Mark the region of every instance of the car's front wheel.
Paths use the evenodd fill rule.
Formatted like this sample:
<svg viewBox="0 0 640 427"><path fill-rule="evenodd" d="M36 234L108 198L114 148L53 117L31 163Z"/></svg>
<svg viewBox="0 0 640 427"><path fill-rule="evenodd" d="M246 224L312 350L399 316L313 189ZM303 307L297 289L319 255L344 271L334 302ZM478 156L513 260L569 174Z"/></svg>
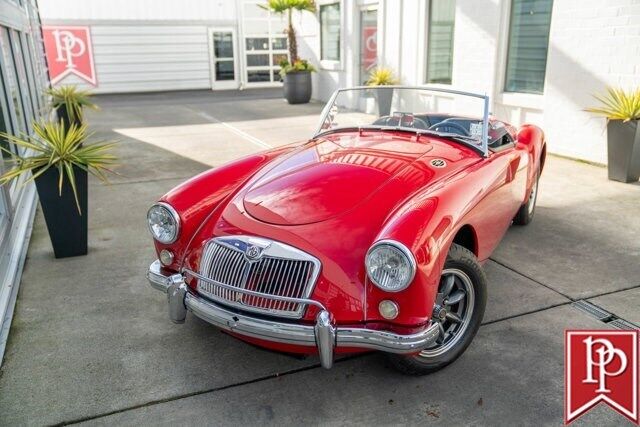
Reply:
<svg viewBox="0 0 640 427"><path fill-rule="evenodd" d="M435 343L416 355L409 356L392 354L387 354L392 366L401 372L412 375L422 375L434 372L446 366L455 360L464 352L471 342L479 327L484 314L487 290L486 277L474 254L465 248L456 244L452 244L440 278L439 286L433 311L432 320L438 324L440 333Z"/></svg>

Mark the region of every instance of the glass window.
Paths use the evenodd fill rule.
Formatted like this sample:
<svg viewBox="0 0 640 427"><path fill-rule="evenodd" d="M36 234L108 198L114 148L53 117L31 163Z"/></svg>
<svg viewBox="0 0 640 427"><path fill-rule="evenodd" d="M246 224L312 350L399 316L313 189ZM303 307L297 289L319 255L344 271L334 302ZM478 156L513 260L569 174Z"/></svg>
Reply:
<svg viewBox="0 0 640 427"><path fill-rule="evenodd" d="M213 32L214 54L217 59L223 58L233 58L233 42L232 37L233 37L231 32Z"/></svg>
<svg viewBox="0 0 640 427"><path fill-rule="evenodd" d="M288 60L288 55L283 53L279 54L273 54L272 57L272 65L275 66L279 66L280 63Z"/></svg>
<svg viewBox="0 0 640 427"><path fill-rule="evenodd" d="M10 33L10 39L12 42L12 52L20 90L20 93L22 97L22 105L25 116L26 124L28 130L31 131L31 123L35 118L36 109L35 109L30 96L30 87L29 80L27 76L27 71L25 67L24 54L21 43L19 33L15 30Z"/></svg>
<svg viewBox="0 0 640 427"><path fill-rule="evenodd" d="M13 133L17 134L21 132L26 132L27 128L26 126L27 120L23 112L22 101L18 84L13 57L10 46L8 29L4 28L0 28L0 48L2 55L7 80L5 83L8 101L13 106L13 110L16 117L16 123L17 129L13 129Z"/></svg>
<svg viewBox="0 0 640 427"><path fill-rule="evenodd" d="M360 81L363 85L368 80L370 72L376 67L377 63L377 9L368 9L360 11L360 29L361 33L360 40Z"/></svg>
<svg viewBox="0 0 640 427"><path fill-rule="evenodd" d="M235 80L234 63L230 59L226 61L217 61L215 65L215 75L216 81L229 80Z"/></svg>
<svg viewBox="0 0 640 427"><path fill-rule="evenodd" d="M213 43L213 56L214 78L216 82L225 81L234 81L236 77L235 72L234 43L234 33L231 31L212 31Z"/></svg>
<svg viewBox="0 0 640 427"><path fill-rule="evenodd" d="M451 84L452 78L453 47L455 15L455 0L431 0L430 3L427 46L428 51L427 60L427 83L432 83Z"/></svg>
<svg viewBox="0 0 640 427"><path fill-rule="evenodd" d="M268 50L269 48L269 39L267 38L247 38L246 41L246 50L250 51L255 50Z"/></svg>
<svg viewBox="0 0 640 427"><path fill-rule="evenodd" d="M0 100L0 131L8 133L16 134L23 129L16 126L11 114L9 105L14 104L14 98L12 93L6 84L3 75L2 70L0 70L0 94L5 95ZM0 198L7 196L15 203L18 199L19 191L21 188L18 183L19 180L15 179L7 186L0 186ZM5 149L9 150L14 153L18 153L18 147L4 138L0 138L0 146ZM10 154L2 150L2 156L0 156L0 173L4 169L6 169L5 162L12 157ZM12 64L6 64L3 54L0 58L0 67L9 72L8 66ZM20 119L19 124L23 123ZM9 73L4 73L5 76Z"/></svg>
<svg viewBox="0 0 640 427"><path fill-rule="evenodd" d="M33 69L32 57L27 40L26 35L22 32L18 38L15 38L14 43L17 46L16 51L19 56L20 54L20 62L22 62L22 66L26 74L25 79L29 89L28 96L30 103L32 114L33 114L32 119L37 119L40 113L39 100L37 94L35 70Z"/></svg>
<svg viewBox="0 0 640 427"><path fill-rule="evenodd" d="M321 53L321 60L340 61L340 3L320 5L319 17L320 15L320 31Z"/></svg>
<svg viewBox="0 0 640 427"><path fill-rule="evenodd" d="M248 72L247 70L248 80L250 82L270 82L271 80L271 71L267 70L249 70Z"/></svg>
<svg viewBox="0 0 640 427"><path fill-rule="evenodd" d="M267 54L253 54L251 55L247 55L247 66L268 66L269 64L269 55Z"/></svg>
<svg viewBox="0 0 640 427"><path fill-rule="evenodd" d="M287 39L283 37L279 37L277 38L273 38L271 39L272 43L272 49L275 50L287 50Z"/></svg>
<svg viewBox="0 0 640 427"><path fill-rule="evenodd" d="M5 138L0 137L0 146L5 150L1 150L0 160L2 160L10 158L10 154L5 151L6 150L13 151L13 145L8 142ZM10 131L7 125L8 120L8 116L6 116L2 103L0 101L0 132L6 132Z"/></svg>
<svg viewBox="0 0 640 427"><path fill-rule="evenodd" d="M512 0L511 11L505 85L504 91L509 92L542 93L544 88L544 84L549 37L549 32L553 0Z"/></svg>

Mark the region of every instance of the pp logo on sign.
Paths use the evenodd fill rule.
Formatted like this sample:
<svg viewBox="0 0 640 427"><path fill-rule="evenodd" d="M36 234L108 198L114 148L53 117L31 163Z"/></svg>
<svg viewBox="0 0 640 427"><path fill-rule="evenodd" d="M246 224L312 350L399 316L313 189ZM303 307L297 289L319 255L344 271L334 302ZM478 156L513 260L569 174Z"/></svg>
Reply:
<svg viewBox="0 0 640 427"><path fill-rule="evenodd" d="M565 335L565 423L569 423L585 413L600 402L604 402L634 422L639 423L639 366L638 351L640 331L600 331L566 330Z"/></svg>
<svg viewBox="0 0 640 427"><path fill-rule="evenodd" d="M93 59L91 38L89 27L77 27L60 26L56 27L43 27L43 35L45 48L51 81L53 85L72 73L95 86L97 83Z"/></svg>

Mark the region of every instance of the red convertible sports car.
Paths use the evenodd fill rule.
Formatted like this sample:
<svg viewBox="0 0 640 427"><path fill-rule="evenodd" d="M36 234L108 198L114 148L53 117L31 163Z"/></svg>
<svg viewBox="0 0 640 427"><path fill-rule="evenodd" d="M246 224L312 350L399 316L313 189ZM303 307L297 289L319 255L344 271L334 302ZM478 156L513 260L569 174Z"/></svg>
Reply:
<svg viewBox="0 0 640 427"><path fill-rule="evenodd" d="M318 354L322 366L330 369L336 354L376 350L387 353L392 365L406 374L426 374L448 365L465 351L479 328L484 312L489 285L482 268L511 223L527 225L534 214L539 177L544 165L546 149L543 131L534 125L523 125L519 130L490 116L488 96L442 89L385 86L337 90L325 108L317 132L311 139L252 155L198 175L165 194L148 212L149 228L153 236L158 257L146 274L152 287L168 294L170 320L183 323L188 312L248 343L287 353Z"/></svg>

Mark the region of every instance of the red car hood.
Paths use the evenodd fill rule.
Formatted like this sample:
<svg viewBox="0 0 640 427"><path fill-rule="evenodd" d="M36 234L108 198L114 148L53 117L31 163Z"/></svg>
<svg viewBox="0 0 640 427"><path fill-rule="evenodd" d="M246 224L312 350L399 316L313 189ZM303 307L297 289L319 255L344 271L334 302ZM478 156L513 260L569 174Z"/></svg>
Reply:
<svg viewBox="0 0 640 427"><path fill-rule="evenodd" d="M379 134L375 136L364 136L356 134L321 140L316 144L294 154L263 175L243 191L243 205L248 214L263 222L280 225L302 225L325 221L353 209L366 202L384 185L404 171L419 158L433 149L432 145L405 138L393 137ZM409 192L419 182L415 182L405 188Z"/></svg>
<svg viewBox="0 0 640 427"><path fill-rule="evenodd" d="M212 215L194 236L186 263L188 268L197 268L203 246L210 237L239 234L260 236L289 244L318 258L322 264L322 271L314 290L312 297L326 305L340 322L361 321L364 315L365 288L364 257L389 215L416 191L444 180L480 160L480 156L468 148L447 141L404 133L379 132L368 134L354 132L330 135L325 139L314 141L267 166ZM309 309L304 318L312 319L316 311Z"/></svg>

